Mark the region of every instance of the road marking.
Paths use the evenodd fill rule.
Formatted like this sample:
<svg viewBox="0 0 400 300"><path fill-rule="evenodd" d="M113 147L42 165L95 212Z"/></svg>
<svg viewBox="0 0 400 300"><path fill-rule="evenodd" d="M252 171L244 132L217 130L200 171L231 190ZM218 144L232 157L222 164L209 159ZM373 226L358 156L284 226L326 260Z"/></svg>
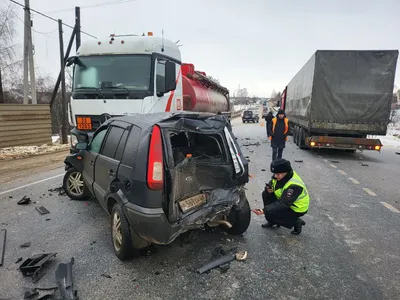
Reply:
<svg viewBox="0 0 400 300"><path fill-rule="evenodd" d="M393 212L398 213L400 213L400 211L396 209L396 208L389 204L385 202L381 202L382 206L383 205L387 208Z"/></svg>
<svg viewBox="0 0 400 300"><path fill-rule="evenodd" d="M349 178L349 181L350 179L353 183L358 185L359 183L360 185L360 182L353 178Z"/></svg>
<svg viewBox="0 0 400 300"><path fill-rule="evenodd" d="M3 195L14 191L28 187L34 185L50 180L63 176L64 176L64 174L60 174L58 175L57 175L50 177L34 182L25 185L19 186L19 187L8 190L1 192L0 191L0 195Z"/></svg>
<svg viewBox="0 0 400 300"><path fill-rule="evenodd" d="M338 170L339 173L343 175L347 175L347 173L342 170Z"/></svg>
<svg viewBox="0 0 400 300"><path fill-rule="evenodd" d="M337 166L333 164L331 164L329 165L333 168L337 168Z"/></svg>
<svg viewBox="0 0 400 300"><path fill-rule="evenodd" d="M368 188L363 188L363 190L367 192L369 195L373 196L377 196L375 193Z"/></svg>

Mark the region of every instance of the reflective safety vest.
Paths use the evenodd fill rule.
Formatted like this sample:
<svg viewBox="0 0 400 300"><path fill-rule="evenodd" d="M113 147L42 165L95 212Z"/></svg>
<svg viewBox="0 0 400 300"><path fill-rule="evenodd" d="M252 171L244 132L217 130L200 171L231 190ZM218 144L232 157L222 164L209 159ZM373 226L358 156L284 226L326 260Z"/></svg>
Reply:
<svg viewBox="0 0 400 300"><path fill-rule="evenodd" d="M298 197L295 201L290 208L294 211L299 213L303 213L307 211L308 211L310 198L306 187L300 176L295 172L293 170L293 176L284 186L284 187L276 190L275 187L278 181L276 179L272 179L272 185L274 192L275 195L277 199L280 199L284 191L285 190L291 185L295 185L299 186L303 188L302 194L298 196Z"/></svg>
<svg viewBox="0 0 400 300"><path fill-rule="evenodd" d="M289 130L289 122L288 118L285 117L284 120L285 125L284 134L287 134ZM276 117L272 119L272 134L275 134L275 129L277 121L277 117ZM270 136L269 139L272 140L272 136ZM286 139L287 141L287 136Z"/></svg>

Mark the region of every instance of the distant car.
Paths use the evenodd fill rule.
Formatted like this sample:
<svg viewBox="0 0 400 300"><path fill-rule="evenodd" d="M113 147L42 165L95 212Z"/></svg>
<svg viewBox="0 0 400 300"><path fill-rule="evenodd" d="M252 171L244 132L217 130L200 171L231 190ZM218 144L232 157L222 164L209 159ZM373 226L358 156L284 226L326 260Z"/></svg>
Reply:
<svg viewBox="0 0 400 300"><path fill-rule="evenodd" d="M157 113L119 117L108 120L97 129L89 143L89 137L83 137L86 142L78 142L75 147L78 152L70 154L65 160L66 168L63 186L70 199L81 200L93 195L111 216L111 232L113 248L117 257L122 260L129 258L136 250L154 244L169 244L181 234L189 230L202 228L207 225L211 227L221 226L227 233L237 235L246 232L250 222L250 206L245 194L244 185L249 181L248 164L225 117L221 115L194 113Z"/></svg>
<svg viewBox="0 0 400 300"><path fill-rule="evenodd" d="M243 112L242 118L242 122L244 123L249 122L258 123L259 121L259 117L257 112L252 110L247 110Z"/></svg>

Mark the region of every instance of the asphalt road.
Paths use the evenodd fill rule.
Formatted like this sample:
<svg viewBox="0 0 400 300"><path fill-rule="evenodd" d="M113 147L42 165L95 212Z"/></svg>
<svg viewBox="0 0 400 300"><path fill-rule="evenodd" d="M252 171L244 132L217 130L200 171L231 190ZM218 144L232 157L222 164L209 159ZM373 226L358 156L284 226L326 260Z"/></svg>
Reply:
<svg viewBox="0 0 400 300"><path fill-rule="evenodd" d="M57 264L75 258L74 273L75 288L82 299L330 299L400 299L400 235L398 230L400 223L400 193L398 188L400 173L400 157L393 148L384 148L382 153L309 152L298 149L293 143L289 142L283 156L291 161L296 171L302 176L308 187L312 200L309 212L304 218L307 223L300 236L292 236L289 230L283 228L270 230L261 228L263 217L254 215L248 231L242 237L231 237L217 230L210 232L200 231L177 241L170 245L154 247L144 255L124 263L119 261L113 253L110 236L109 218L95 201L74 201L47 190L60 186L62 177L53 177L63 173L62 161L59 168L32 175L28 178L3 184L0 188L0 227L8 230L4 267L0 267L0 298L20 299L25 287L47 287L56 285L54 275ZM242 124L235 120L233 129L241 144L260 142L260 146L242 146L250 161L251 179L246 189L252 208L261 208L261 191L271 175L269 168L272 152L265 136L265 128L257 124ZM216 269L207 274L199 275L194 270L208 260L213 250L220 245L226 250L236 246L250 254L245 262L232 262L227 272ZM35 285L21 274L15 261L21 256L25 259L35 253L58 252L57 256L48 268L45 276ZM27 206L19 206L15 203L25 195L38 202ZM34 208L41 205L45 206L51 213L41 216ZM5 191L49 177L53 178L9 192ZM24 242L31 242L30 248L19 248Z"/></svg>

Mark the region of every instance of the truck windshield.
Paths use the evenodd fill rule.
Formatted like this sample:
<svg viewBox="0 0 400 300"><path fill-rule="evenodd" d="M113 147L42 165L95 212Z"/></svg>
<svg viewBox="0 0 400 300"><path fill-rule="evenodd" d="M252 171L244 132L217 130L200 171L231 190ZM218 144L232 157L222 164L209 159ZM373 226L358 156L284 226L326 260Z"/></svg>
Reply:
<svg viewBox="0 0 400 300"><path fill-rule="evenodd" d="M151 68L151 56L137 55L103 55L101 56L89 56L79 57L79 63L75 65L73 86L73 90L88 89L118 88L139 91L148 91L150 86Z"/></svg>

